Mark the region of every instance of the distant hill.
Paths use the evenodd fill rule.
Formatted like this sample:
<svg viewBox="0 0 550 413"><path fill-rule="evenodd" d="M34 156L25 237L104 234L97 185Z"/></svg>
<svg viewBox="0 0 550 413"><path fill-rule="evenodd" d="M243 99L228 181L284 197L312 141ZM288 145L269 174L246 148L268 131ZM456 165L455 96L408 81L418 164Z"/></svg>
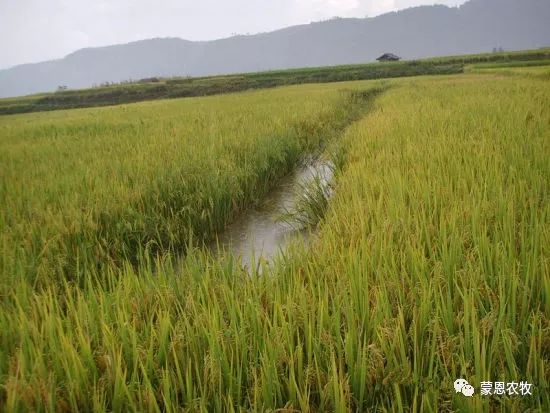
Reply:
<svg viewBox="0 0 550 413"><path fill-rule="evenodd" d="M448 55L487 52L500 47L507 50L531 49L550 45L550 0L472 0L457 8L442 6L422 6L365 19L338 18L327 21L291 27L272 32L246 36L239 36L213 41L195 42L174 38L144 40L127 44L78 50L62 59L40 63L22 65L0 71L0 97L14 96L55 90L59 85L66 85L70 88L90 87L94 84L159 76L198 76L277 69L370 62L385 52L392 52L406 59Z"/></svg>

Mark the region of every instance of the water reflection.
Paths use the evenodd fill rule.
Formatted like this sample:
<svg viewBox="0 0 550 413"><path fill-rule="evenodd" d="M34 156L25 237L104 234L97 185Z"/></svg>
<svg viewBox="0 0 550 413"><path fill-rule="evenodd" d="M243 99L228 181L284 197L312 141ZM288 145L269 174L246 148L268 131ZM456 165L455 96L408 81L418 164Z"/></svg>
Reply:
<svg viewBox="0 0 550 413"><path fill-rule="evenodd" d="M330 162L322 159L310 160L297 168L290 174L281 180L278 186L267 195L259 207L246 210L222 233L218 235L217 240L210 246L215 253L230 252L236 257L240 257L242 264L250 269L252 265L262 261L270 261L294 239L307 236L307 232L298 230L288 223L279 219L284 212L293 210L297 192L306 184L319 176L325 182L329 182L333 175L333 168Z"/></svg>

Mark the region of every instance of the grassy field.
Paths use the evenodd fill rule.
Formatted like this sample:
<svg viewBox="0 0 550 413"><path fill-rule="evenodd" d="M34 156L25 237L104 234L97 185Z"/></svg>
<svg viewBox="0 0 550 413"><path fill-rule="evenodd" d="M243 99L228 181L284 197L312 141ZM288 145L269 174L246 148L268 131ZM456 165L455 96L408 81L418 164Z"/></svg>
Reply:
<svg viewBox="0 0 550 413"><path fill-rule="evenodd" d="M0 99L0 115L74 108L102 106L168 98L204 96L289 85L312 83L336 82L427 75L444 75L462 73L466 67L473 64L512 65L536 64L540 62L547 62L550 58L550 49L545 49L444 57L411 61L307 68L221 76L190 78L173 78L169 79L155 78L124 84L119 84L89 89L59 91L55 93L35 95L18 98Z"/></svg>
<svg viewBox="0 0 550 413"><path fill-rule="evenodd" d="M349 85L343 84L337 88L322 85L232 96L213 97L194 101L159 101L135 105L0 118L0 161L3 185L0 189L0 243L3 252L0 256L0 267L17 278L23 274L32 282L48 282L69 277L76 281L90 267L105 263L118 264L124 259L135 257L142 248L151 251L184 250L189 240L202 241L212 236L243 208L257 202L276 180L291 170L304 152L315 151L327 136L334 134L359 115L362 103L359 95L339 90Z"/></svg>
<svg viewBox="0 0 550 413"><path fill-rule="evenodd" d="M446 76L296 86L224 96L151 102L112 107L5 116L0 121L0 410L11 411L283 411L550 411L550 201L550 82L528 68L515 68L515 77L493 72ZM234 256L215 257L199 246L227 224L239 211L256 202L305 154L317 151L331 153L337 166L335 193L310 249L295 245L282 259L259 274L246 272ZM526 381L534 385L533 396L479 396L481 381ZM471 400L453 391L453 381L462 376L477 388ZM184 257L176 265L174 253Z"/></svg>
<svg viewBox="0 0 550 413"><path fill-rule="evenodd" d="M336 82L409 76L462 73L463 64L439 62L391 62L370 64L288 70L198 78L177 78L108 86L90 89L61 91L54 93L18 98L0 99L0 115L74 108L102 106L159 99L204 96L237 92L253 89L271 88L280 86L313 83Z"/></svg>
<svg viewBox="0 0 550 413"><path fill-rule="evenodd" d="M514 63L504 64L478 64L469 66L465 68L465 72L469 73L490 74L494 74L504 76L515 76L537 78L544 80L550 80L550 61L545 60L538 62L524 62L525 64Z"/></svg>

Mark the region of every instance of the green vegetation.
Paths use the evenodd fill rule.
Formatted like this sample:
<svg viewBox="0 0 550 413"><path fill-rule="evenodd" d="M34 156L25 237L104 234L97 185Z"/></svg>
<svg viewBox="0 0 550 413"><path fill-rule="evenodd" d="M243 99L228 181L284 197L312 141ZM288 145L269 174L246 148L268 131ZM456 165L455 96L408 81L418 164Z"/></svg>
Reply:
<svg viewBox="0 0 550 413"><path fill-rule="evenodd" d="M327 136L335 134L358 116L362 105L371 95L347 92L321 85L303 89L288 89L267 94L248 94L192 101L171 101L32 116L32 125L27 117L3 118L0 122L2 150L0 154L3 184L0 190L1 220L0 245L7 246L0 256L0 267L10 279L23 276L32 282L48 283L61 279L80 280L87 268L107 264L118 264L125 259L133 260L140 251L183 251L190 239L199 242L207 239L221 229L243 208L258 201L280 177L289 172L304 153L315 150Z"/></svg>
<svg viewBox="0 0 550 413"><path fill-rule="evenodd" d="M522 60L514 61L504 61L488 63L478 63L466 66L466 71L474 71L477 69L515 68L537 67L540 66L550 66L550 59L542 59L540 60L534 60L520 61Z"/></svg>
<svg viewBox="0 0 550 413"><path fill-rule="evenodd" d="M330 198L333 192L332 185L327 176L318 173L313 176L311 180L298 186L294 194L296 201L294 207L283 212L279 220L288 224L296 230L313 229L318 226L328 210Z"/></svg>
<svg viewBox="0 0 550 413"><path fill-rule="evenodd" d="M550 58L550 48L541 48L541 49L514 51L508 52L498 52L477 54L440 57L425 59L426 62L441 63L457 63L468 64L491 63L500 63L507 64L507 63L546 60Z"/></svg>
<svg viewBox="0 0 550 413"><path fill-rule="evenodd" d="M525 74L511 77L492 73L296 86L225 96L150 102L114 107L7 116L0 118L0 411L21 411L283 411L550 411L550 203L548 197L550 177L550 84L546 78L529 76L530 66ZM199 246L247 206L256 202L305 155L328 144L338 171L333 193L309 250L297 245L271 267L249 275L232 256L215 257ZM513 381L533 382L533 397L479 396L480 381ZM452 383L462 376L477 388L472 399L454 393ZM172 259L179 250L183 261Z"/></svg>
<svg viewBox="0 0 550 413"><path fill-rule="evenodd" d="M502 64L485 64L473 65L466 68L466 72L470 73L489 74L494 74L504 76L516 76L536 78L546 80L550 80L550 61L545 60L540 62L524 62L525 64L518 63Z"/></svg>
<svg viewBox="0 0 550 413"><path fill-rule="evenodd" d="M0 115L40 111L110 105L158 99L204 96L289 85L313 83L338 82L355 80L388 78L408 76L462 73L463 68L460 64L409 62L397 62L393 63L339 66L335 67L313 68L245 74L212 77L161 79L153 82L126 84L82 90L68 90L34 97L27 97L20 101L16 99L0 100Z"/></svg>
<svg viewBox="0 0 550 413"><path fill-rule="evenodd" d="M175 78L169 79L155 78L134 82L81 90L61 90L55 93L35 95L18 98L0 99L0 115L54 110L112 105L159 99L203 96L288 85L388 78L424 75L442 75L463 73L465 65L485 62L514 63L543 61L550 59L550 49L458 56L411 61L297 69L199 78Z"/></svg>

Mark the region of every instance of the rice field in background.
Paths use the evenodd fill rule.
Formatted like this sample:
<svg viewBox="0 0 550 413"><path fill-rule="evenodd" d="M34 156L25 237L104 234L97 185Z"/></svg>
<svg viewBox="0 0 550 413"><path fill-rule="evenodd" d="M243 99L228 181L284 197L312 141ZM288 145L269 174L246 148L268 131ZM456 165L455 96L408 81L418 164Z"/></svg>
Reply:
<svg viewBox="0 0 550 413"><path fill-rule="evenodd" d="M445 75L462 73L471 66L514 67L547 64L550 58L550 47L541 49L486 53L470 55L449 56L407 61L340 65L336 66L314 67L201 77L150 78L133 81L126 81L85 89L62 90L52 93L44 93L20 97L0 99L0 115L89 107L95 107L160 99L204 96L299 84L336 82L433 75Z"/></svg>
<svg viewBox="0 0 550 413"><path fill-rule="evenodd" d="M546 78L522 74L474 73L466 75L296 86L227 96L153 102L113 107L0 117L0 410L12 412L127 411L175 412L186 411L434 411L550 411L550 199L550 84ZM296 244L273 265L250 275L233 255L214 256L200 246L248 206L260 200L306 153L328 152L337 168L330 201L308 250ZM480 396L479 389L482 381L525 381L533 384L533 396ZM453 382L461 376L477 388L472 399L454 392Z"/></svg>
<svg viewBox="0 0 550 413"><path fill-rule="evenodd" d="M467 73L490 74L505 76L516 76L536 78L544 80L550 80L550 60L534 60L536 61L508 62L477 64L466 66L465 71Z"/></svg>

